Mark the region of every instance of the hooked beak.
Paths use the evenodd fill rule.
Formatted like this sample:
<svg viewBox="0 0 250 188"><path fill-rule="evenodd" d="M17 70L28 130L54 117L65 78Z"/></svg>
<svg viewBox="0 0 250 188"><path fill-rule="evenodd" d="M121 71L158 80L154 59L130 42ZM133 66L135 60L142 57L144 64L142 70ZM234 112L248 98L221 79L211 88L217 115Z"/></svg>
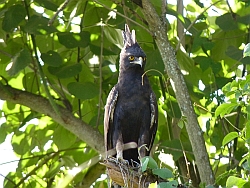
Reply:
<svg viewBox="0 0 250 188"><path fill-rule="evenodd" d="M141 57L135 57L134 61L131 62L131 63L140 65L142 68L143 62L143 58Z"/></svg>

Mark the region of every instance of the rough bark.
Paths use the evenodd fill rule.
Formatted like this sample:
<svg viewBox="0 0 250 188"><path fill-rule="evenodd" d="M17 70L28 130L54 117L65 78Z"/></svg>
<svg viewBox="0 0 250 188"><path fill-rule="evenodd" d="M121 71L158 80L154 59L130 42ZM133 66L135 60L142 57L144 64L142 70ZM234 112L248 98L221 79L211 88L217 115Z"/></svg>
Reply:
<svg viewBox="0 0 250 188"><path fill-rule="evenodd" d="M9 101L16 104L20 104L26 106L35 111L46 115L51 117L55 121L71 132L73 133L95 150L100 153L103 153L104 149L104 144L103 137L98 130L95 129L81 120L75 117L70 111L63 107L59 105L58 106L59 113L56 113L53 109L49 101L45 98L41 96L30 93L29 92L16 89L8 85L3 85L0 81L0 99Z"/></svg>
<svg viewBox="0 0 250 188"><path fill-rule="evenodd" d="M189 137L192 147L199 172L201 181L207 184L214 184L215 181L213 172L209 161L208 154L206 150L205 142L203 137L203 133L198 123L197 119L187 88L184 78L181 72L176 58L174 49L173 49L168 40L166 28L163 22L152 5L149 0L142 0L143 10L144 15L149 25L149 29L154 36L153 36L161 54L165 67L166 71L168 75L172 80L174 84L173 86L175 90L176 97L180 107L183 116L187 117L187 122L186 126Z"/></svg>

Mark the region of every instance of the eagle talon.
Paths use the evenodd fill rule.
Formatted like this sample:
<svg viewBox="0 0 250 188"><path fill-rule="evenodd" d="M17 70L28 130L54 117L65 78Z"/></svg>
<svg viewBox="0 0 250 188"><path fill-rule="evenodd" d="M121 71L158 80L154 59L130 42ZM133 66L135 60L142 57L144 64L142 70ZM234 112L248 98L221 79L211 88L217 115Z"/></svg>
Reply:
<svg viewBox="0 0 250 188"><path fill-rule="evenodd" d="M119 164L120 163L124 165L129 165L129 161L122 158L117 158L117 163Z"/></svg>

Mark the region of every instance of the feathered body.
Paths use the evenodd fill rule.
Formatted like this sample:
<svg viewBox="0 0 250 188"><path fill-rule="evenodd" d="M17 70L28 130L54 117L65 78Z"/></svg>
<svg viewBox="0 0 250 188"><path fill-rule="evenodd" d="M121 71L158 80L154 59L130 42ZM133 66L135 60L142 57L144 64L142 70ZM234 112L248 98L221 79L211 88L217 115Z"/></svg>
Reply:
<svg viewBox="0 0 250 188"><path fill-rule="evenodd" d="M131 34L127 25L125 25L125 32L123 30L124 46L120 54L120 65L118 82L112 89L109 94L105 108L104 126L105 142L105 147L106 151L115 148L117 153L117 158L121 158L129 161L133 160L134 161L139 162L138 148L133 149L123 150L123 144L133 142L137 143L138 147L145 145L149 150L142 146L139 152L141 157L148 156L153 143L157 128L158 111L155 94L153 92L150 86L149 81L146 75L143 75L146 62L146 55L140 47L135 38L135 34L134 29Z"/></svg>

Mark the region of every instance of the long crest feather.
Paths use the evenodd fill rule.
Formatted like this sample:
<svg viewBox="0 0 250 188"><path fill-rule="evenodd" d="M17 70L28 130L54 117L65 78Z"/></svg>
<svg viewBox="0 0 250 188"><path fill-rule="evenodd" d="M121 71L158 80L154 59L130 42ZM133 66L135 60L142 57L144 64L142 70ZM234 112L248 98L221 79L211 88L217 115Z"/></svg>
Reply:
<svg viewBox="0 0 250 188"><path fill-rule="evenodd" d="M125 29L122 33L123 37L124 47L128 46L132 46L133 45L137 42L135 36L135 30L131 30L133 31L131 33L129 27L126 23L125 25Z"/></svg>

